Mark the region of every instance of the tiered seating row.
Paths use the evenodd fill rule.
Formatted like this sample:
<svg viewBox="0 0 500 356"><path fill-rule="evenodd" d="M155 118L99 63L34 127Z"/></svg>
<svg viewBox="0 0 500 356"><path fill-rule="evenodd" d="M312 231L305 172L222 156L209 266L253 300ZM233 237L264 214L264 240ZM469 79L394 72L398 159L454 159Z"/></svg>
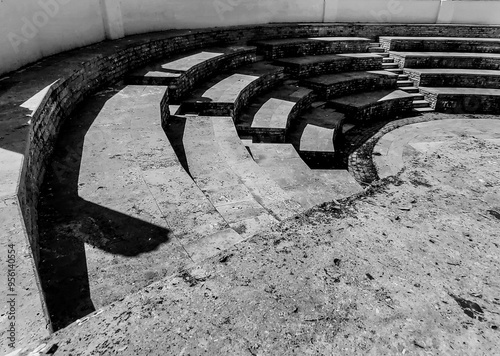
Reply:
<svg viewBox="0 0 500 356"><path fill-rule="evenodd" d="M293 38L273 40L258 41L252 44L257 46L257 53L264 56L268 59L273 59L287 57L343 53L352 53L367 52L370 44L371 40L367 38L353 37L316 37L312 38Z"/></svg>
<svg viewBox="0 0 500 356"><path fill-rule="evenodd" d="M167 85L171 88L169 94L171 101L175 101L181 98L198 83L214 75L215 73L232 68L236 68L242 65L254 62L256 61L256 48L245 46L232 46L223 48L209 48L200 52L198 51L190 55L181 55L173 58L169 58L167 62L161 61L140 70L134 72L127 77L127 81L132 84L155 85Z"/></svg>
<svg viewBox="0 0 500 356"><path fill-rule="evenodd" d="M251 136L254 142L285 142L287 131L291 122L310 106L314 96L312 90L294 85L283 85L277 89L262 95L249 104L239 117L235 121L240 136Z"/></svg>
<svg viewBox="0 0 500 356"><path fill-rule="evenodd" d="M500 54L494 53L471 53L449 52L404 52L392 51L388 53L394 60L394 62L398 64L399 68L453 68L478 69L485 69L498 70L500 67Z"/></svg>
<svg viewBox="0 0 500 356"><path fill-rule="evenodd" d="M317 92L320 98L324 100L328 100L337 97L365 91L395 88L398 79L398 75L387 71L370 71L366 72L347 72L335 74L330 74L309 78L302 81L303 85L312 89Z"/></svg>
<svg viewBox="0 0 500 356"><path fill-rule="evenodd" d="M236 118L251 98L271 88L281 82L284 78L284 69L265 62L260 62L253 64L238 68L234 73L220 75L207 81L196 89L190 99L183 102L179 110L179 114L196 114L208 116L229 116Z"/></svg>
<svg viewBox="0 0 500 356"><path fill-rule="evenodd" d="M367 53L345 53L334 55L324 55L288 58L281 59L276 61L278 65L285 67L285 72L295 77L303 78L326 73L335 73L349 71L377 70L382 68L382 59L379 55Z"/></svg>
<svg viewBox="0 0 500 356"><path fill-rule="evenodd" d="M500 89L470 88L429 87L419 87L420 91L431 104L431 107L440 112L453 113L465 113L488 114L500 114Z"/></svg>
<svg viewBox="0 0 500 356"><path fill-rule="evenodd" d="M413 96L401 90L383 90L347 96L331 100L328 104L346 114L346 119L356 122L381 119L390 117L394 117L408 113L413 109Z"/></svg>
<svg viewBox="0 0 500 356"><path fill-rule="evenodd" d="M426 69L428 68L415 69L405 68L404 73L418 86L452 87L487 88L500 88L500 71L496 70L461 69L450 69L446 68L442 69L434 68Z"/></svg>
<svg viewBox="0 0 500 356"><path fill-rule="evenodd" d="M457 112L500 113L497 102L498 98L496 91L500 86L500 38L471 38L449 37L380 37L381 46L388 51L390 56L398 66L405 79L398 81L398 85L405 86L405 90L412 89L409 84L415 85L424 96L425 100L430 103L430 107L438 111Z"/></svg>
<svg viewBox="0 0 500 356"><path fill-rule="evenodd" d="M418 51L441 52L466 52L489 53L500 53L500 38L472 38L450 37L400 37L382 36L378 39L385 51Z"/></svg>

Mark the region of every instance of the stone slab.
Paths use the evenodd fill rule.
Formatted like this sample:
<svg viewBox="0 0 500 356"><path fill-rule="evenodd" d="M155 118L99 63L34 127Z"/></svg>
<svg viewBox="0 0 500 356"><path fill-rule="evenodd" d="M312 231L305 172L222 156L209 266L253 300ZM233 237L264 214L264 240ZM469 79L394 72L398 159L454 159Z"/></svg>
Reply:
<svg viewBox="0 0 500 356"><path fill-rule="evenodd" d="M340 173L336 170L323 171L310 169L304 162L291 144L250 144L249 148L256 162L285 190L296 200L300 203L303 209L307 209L315 205L334 199L339 199L351 195L355 192L361 191L360 186L355 181L353 177L347 172Z"/></svg>
<svg viewBox="0 0 500 356"><path fill-rule="evenodd" d="M255 115L251 127L254 128L263 128L286 129L288 125L288 119L291 112L295 104L294 102L273 98L271 98L263 105Z"/></svg>
<svg viewBox="0 0 500 356"><path fill-rule="evenodd" d="M346 96L332 100L332 102L338 103L355 107L363 107L371 104L375 102L380 102L385 101L396 100L400 98L411 98L411 95L401 90L380 90L382 91L369 92L357 94Z"/></svg>
<svg viewBox="0 0 500 356"><path fill-rule="evenodd" d="M300 151L310 152L331 153L333 154L335 151L333 139L334 135L334 129L330 129L314 125L308 124L305 128L302 135L300 143Z"/></svg>
<svg viewBox="0 0 500 356"><path fill-rule="evenodd" d="M433 36L425 37L408 37L382 36L379 39L381 45L385 50L402 51L434 51L441 52L445 51L462 52L488 52L500 53L500 38L446 37L437 37Z"/></svg>

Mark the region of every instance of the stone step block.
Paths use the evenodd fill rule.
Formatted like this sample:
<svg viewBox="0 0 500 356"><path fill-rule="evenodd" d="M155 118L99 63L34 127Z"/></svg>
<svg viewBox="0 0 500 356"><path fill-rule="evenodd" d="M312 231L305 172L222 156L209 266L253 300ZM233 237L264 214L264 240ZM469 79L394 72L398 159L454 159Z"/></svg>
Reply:
<svg viewBox="0 0 500 356"><path fill-rule="evenodd" d="M273 59L287 57L330 54L341 53L350 53L367 52L371 41L367 38L357 37L313 37L309 38L293 38L259 41L252 43L257 46L258 54L262 54L268 59Z"/></svg>
<svg viewBox="0 0 500 356"><path fill-rule="evenodd" d="M413 37L391 36L383 36L379 38L382 47L387 51L415 51L438 52L461 52L484 53L500 53L500 38L486 38L452 37Z"/></svg>
<svg viewBox="0 0 500 356"><path fill-rule="evenodd" d="M374 121L404 115L413 109L413 97L404 91L398 90L381 90L376 91L351 95L331 100L328 104L332 107L345 114L348 121L355 122Z"/></svg>
<svg viewBox="0 0 500 356"><path fill-rule="evenodd" d="M279 87L256 98L249 103L240 116L236 118L235 123L240 136L251 137L254 142L285 142L285 138L291 121L299 115L305 110L309 108L314 98L313 90L295 85L285 85Z"/></svg>
<svg viewBox="0 0 500 356"><path fill-rule="evenodd" d="M301 78L330 73L335 73L348 71L377 70L382 68L382 59L380 56L368 53L347 53L343 54L323 55L286 58L280 59L276 61L277 65L285 67L285 72L295 77Z"/></svg>
<svg viewBox="0 0 500 356"><path fill-rule="evenodd" d="M335 97L365 91L382 89L395 88L397 80L397 75L387 71L361 71L357 72L349 72L324 75L307 79L303 81L303 85L312 89L324 100L328 100Z"/></svg>
<svg viewBox="0 0 500 356"><path fill-rule="evenodd" d="M228 47L219 47L209 48L199 51L181 54L152 64L133 72L126 77L126 81L131 84L150 85L166 85L170 87L169 93L171 102L179 99L183 96L197 84L206 79L219 73L220 71L238 67L256 61L256 48L247 46L230 46Z"/></svg>
<svg viewBox="0 0 500 356"><path fill-rule="evenodd" d="M456 52L405 52L391 51L390 55L398 65L401 68L405 67L410 68L452 68L475 69L487 69L496 70L500 69L500 53L478 53Z"/></svg>
<svg viewBox="0 0 500 356"><path fill-rule="evenodd" d="M466 69L442 68L433 68L429 69L425 68L420 69L406 68L403 70L415 84L416 86L437 87L456 87L479 88L489 88L493 89L500 88L500 71L496 70Z"/></svg>
<svg viewBox="0 0 500 356"><path fill-rule="evenodd" d="M244 66L232 71L217 76L205 82L196 89L192 94L190 98L184 101L179 109L179 114L194 114L208 116L230 116L236 119L241 111L253 97L270 89L281 82L284 78L284 68L276 66L268 62L259 62L250 65Z"/></svg>

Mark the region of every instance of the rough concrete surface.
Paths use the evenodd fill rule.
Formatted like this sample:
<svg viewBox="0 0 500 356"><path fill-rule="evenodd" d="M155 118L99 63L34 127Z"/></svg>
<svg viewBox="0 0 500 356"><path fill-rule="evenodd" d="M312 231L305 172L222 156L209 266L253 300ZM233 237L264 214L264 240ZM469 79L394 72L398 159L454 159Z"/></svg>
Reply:
<svg viewBox="0 0 500 356"><path fill-rule="evenodd" d="M75 323L44 341L45 350L56 348L55 355L329 355L496 355L500 341L500 276L499 272L500 228L500 147L497 142L465 134L449 140L437 150L405 152L405 171L372 186L359 196L336 203L328 203L286 221L198 265L179 271L175 277L160 281Z"/></svg>

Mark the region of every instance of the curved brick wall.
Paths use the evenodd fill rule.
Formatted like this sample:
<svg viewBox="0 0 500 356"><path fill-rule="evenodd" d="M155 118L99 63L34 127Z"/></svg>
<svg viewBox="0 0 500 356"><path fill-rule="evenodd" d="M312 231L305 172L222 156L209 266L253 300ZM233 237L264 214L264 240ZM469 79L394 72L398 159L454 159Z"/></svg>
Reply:
<svg viewBox="0 0 500 356"><path fill-rule="evenodd" d="M188 31L170 31L129 37L111 42L105 42L54 56L22 71L11 73L7 79L0 81L0 123L9 137L0 137L0 163L2 152L13 151L24 154L24 160L16 161L1 170L8 170L7 174L0 174L0 183L9 185L12 189L0 196L1 204L19 204L25 227L21 226L16 238L21 240L26 236L31 247L36 267L38 260L37 208L40 187L60 128L64 120L70 118L73 110L87 97L101 87L122 78L124 74L151 61L189 50L215 45L234 43L245 43L253 40L292 37L343 36L358 36L376 39L382 35L401 35L481 37L500 37L500 27L445 25L346 24L281 24ZM24 331L32 337L42 337L45 332L32 331L41 318L43 304L33 302L31 308L38 309L38 313L28 313L25 329L20 328L19 333ZM46 83L51 84L39 97L31 112L21 105L44 87ZM24 283L31 284L32 289L37 278L35 273ZM162 104L166 115L168 114L167 97ZM31 114L31 124L27 125L27 114ZM4 226L0 226L0 230L10 231ZM10 184L18 177L18 184ZM31 298L41 298L35 293ZM26 253L26 260L31 257ZM7 238L14 238L12 234Z"/></svg>

